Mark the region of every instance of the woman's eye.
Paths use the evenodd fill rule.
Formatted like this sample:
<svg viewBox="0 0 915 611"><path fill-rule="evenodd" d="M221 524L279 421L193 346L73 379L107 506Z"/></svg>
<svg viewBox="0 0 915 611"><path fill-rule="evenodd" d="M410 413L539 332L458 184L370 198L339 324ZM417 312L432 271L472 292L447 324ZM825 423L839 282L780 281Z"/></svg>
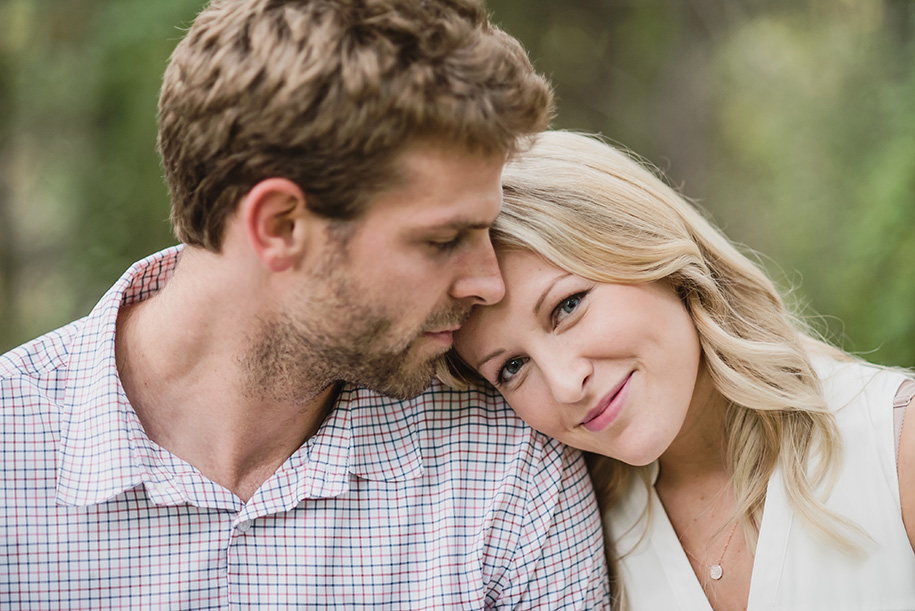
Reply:
<svg viewBox="0 0 915 611"><path fill-rule="evenodd" d="M497 385L501 385L509 382L522 368L526 359L517 357L508 360L505 363L497 374Z"/></svg>
<svg viewBox="0 0 915 611"><path fill-rule="evenodd" d="M558 323L575 310L580 304L584 296L584 293L578 293L562 300L553 312L553 317L554 323Z"/></svg>

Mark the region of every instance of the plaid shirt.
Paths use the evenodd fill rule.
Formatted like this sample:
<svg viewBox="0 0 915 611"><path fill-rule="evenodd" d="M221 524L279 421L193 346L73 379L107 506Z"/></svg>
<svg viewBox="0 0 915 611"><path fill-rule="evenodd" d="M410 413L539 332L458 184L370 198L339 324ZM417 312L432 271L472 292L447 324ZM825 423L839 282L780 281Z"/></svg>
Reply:
<svg viewBox="0 0 915 611"><path fill-rule="evenodd" d="M202 476L194 467L156 445L146 435L120 384L115 365L114 330L119 307L151 296L167 281L176 266L180 246L156 254L132 266L89 315L0 357L0 609L217 609L253 607L319 609L583 609L610 608L599 518L581 456L523 425L495 393L479 390L456 392L437 384L416 399L400 402L351 385L343 388L334 410L317 434L296 451L247 503Z"/></svg>

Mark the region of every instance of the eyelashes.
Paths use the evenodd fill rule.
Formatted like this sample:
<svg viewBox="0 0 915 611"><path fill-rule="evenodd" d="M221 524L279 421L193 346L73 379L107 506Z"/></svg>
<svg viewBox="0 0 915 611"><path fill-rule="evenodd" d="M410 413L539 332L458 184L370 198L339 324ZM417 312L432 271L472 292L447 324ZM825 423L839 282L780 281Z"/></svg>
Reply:
<svg viewBox="0 0 915 611"><path fill-rule="evenodd" d="M574 313L586 296L589 291L582 291L573 294L561 300L557 306L553 310L551 314L551 318L554 328L568 316Z"/></svg>
<svg viewBox="0 0 915 611"><path fill-rule="evenodd" d="M560 325L567 319L578 311L591 289L579 291L562 298L553 309L550 314L551 329L555 330ZM529 357L517 355L504 360L496 374L494 385L499 389L505 388L513 383L525 365L529 361Z"/></svg>
<svg viewBox="0 0 915 611"><path fill-rule="evenodd" d="M502 387L508 383L520 370L528 359L524 357L513 357L509 359L502 365L497 373L495 384L498 387ZM506 373L510 374L511 377L507 378Z"/></svg>

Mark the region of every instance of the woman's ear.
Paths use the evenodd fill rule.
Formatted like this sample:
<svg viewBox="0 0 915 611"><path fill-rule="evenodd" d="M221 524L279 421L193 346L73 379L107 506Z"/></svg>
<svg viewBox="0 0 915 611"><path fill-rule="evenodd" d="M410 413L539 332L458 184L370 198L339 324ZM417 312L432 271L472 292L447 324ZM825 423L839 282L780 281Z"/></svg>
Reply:
<svg viewBox="0 0 915 611"><path fill-rule="evenodd" d="M254 252L267 268L272 271L279 272L295 267L305 254L308 244L308 224L314 217L310 214L306 204L306 196L298 185L286 178L270 178L257 183L243 199L240 211L245 233Z"/></svg>

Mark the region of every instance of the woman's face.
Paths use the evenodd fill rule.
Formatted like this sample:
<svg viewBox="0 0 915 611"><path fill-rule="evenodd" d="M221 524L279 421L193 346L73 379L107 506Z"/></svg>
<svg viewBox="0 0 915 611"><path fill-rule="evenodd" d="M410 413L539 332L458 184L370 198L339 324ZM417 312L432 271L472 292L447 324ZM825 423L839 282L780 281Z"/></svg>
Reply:
<svg viewBox="0 0 915 611"><path fill-rule="evenodd" d="M679 433L691 403L700 368L700 343L692 319L674 291L662 284L621 285L595 282L567 273L528 251L508 250L498 254L506 288L504 300L493 306L475 307L469 321L456 333L454 347L462 358L498 388L515 411L532 427L571 446L612 457L633 465L645 465L655 460L668 448Z"/></svg>

